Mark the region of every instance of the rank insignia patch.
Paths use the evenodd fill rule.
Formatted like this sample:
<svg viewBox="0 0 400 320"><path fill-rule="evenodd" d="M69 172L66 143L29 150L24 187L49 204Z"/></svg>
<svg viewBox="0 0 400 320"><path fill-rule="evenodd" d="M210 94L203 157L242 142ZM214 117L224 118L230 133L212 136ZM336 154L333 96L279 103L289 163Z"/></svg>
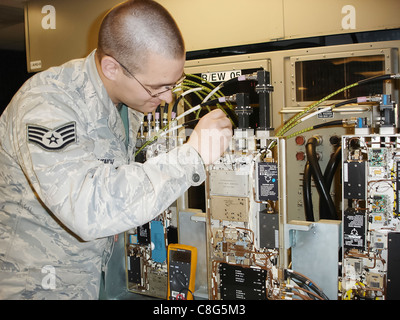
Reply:
<svg viewBox="0 0 400 320"><path fill-rule="evenodd" d="M41 126L30 124L27 125L27 131L28 141L32 143L36 144L46 150L53 151L57 151L61 150L67 146L77 141L76 130L76 122L70 122L59 127L52 129Z"/></svg>

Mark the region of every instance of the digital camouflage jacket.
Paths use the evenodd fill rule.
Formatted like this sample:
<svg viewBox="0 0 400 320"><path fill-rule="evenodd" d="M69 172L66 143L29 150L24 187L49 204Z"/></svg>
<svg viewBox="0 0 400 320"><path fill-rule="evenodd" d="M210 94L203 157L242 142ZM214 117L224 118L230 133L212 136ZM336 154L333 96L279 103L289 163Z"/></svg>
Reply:
<svg viewBox="0 0 400 320"><path fill-rule="evenodd" d="M197 152L188 145L182 145L169 152L150 159L143 164L134 162L136 136L143 115L129 108L129 146L125 147L125 130L117 109L108 96L97 72L93 52L87 58L75 60L35 75L25 83L13 98L0 119L0 299L98 299L102 263L110 252L112 236L150 221L167 208L192 185L198 185L206 179L204 166Z"/></svg>

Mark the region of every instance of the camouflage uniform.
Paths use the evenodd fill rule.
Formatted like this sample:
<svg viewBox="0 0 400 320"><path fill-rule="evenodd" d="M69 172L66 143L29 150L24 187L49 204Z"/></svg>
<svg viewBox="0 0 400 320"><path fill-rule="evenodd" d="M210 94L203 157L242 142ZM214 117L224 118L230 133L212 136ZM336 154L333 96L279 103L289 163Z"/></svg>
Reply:
<svg viewBox="0 0 400 320"><path fill-rule="evenodd" d="M37 74L27 81L13 98L0 120L1 145L0 160L0 299L98 299L101 268L109 253L112 243L111 236L148 222L164 210L191 186L200 184L205 178L204 166L197 152L190 146L184 145L141 164L134 162L135 140L143 114L129 109L129 145L125 147L125 130L117 109L109 98L97 72L93 52L85 59L74 60L62 65Z"/></svg>

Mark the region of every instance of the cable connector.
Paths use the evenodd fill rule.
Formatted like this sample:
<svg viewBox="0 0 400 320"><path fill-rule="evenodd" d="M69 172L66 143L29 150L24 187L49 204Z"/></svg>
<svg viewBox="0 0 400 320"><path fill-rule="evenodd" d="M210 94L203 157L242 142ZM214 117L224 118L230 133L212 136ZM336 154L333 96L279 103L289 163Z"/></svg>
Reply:
<svg viewBox="0 0 400 320"><path fill-rule="evenodd" d="M224 101L219 101L222 102L236 102L236 94L234 94L232 95L223 97L224 99Z"/></svg>
<svg viewBox="0 0 400 320"><path fill-rule="evenodd" d="M342 122L344 127L353 127L358 124L358 119L356 118L352 118L348 119L343 119Z"/></svg>
<svg viewBox="0 0 400 320"><path fill-rule="evenodd" d="M257 80L257 72L253 72L255 73L247 74L244 75L246 80Z"/></svg>
<svg viewBox="0 0 400 320"><path fill-rule="evenodd" d="M203 106L212 105L219 103L232 102L236 102L236 94L229 96L225 96L214 99L204 102L199 105Z"/></svg>
<svg viewBox="0 0 400 320"><path fill-rule="evenodd" d="M373 95L375 96L371 96L357 97L356 99L357 103L361 103L376 102L380 102L381 98L381 95Z"/></svg>
<svg viewBox="0 0 400 320"><path fill-rule="evenodd" d="M398 74L392 74L390 78L393 79L400 79L400 73L396 73Z"/></svg>

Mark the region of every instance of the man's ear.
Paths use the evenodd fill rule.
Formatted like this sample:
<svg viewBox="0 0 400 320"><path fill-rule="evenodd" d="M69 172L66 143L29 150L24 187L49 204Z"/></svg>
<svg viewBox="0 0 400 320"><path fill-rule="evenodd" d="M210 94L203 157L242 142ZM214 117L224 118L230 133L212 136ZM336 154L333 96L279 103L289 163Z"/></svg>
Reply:
<svg viewBox="0 0 400 320"><path fill-rule="evenodd" d="M110 80L116 80L118 73L120 70L118 62L115 61L115 59L109 56L104 56L101 60L100 65L101 63L101 68L104 75L106 77Z"/></svg>

